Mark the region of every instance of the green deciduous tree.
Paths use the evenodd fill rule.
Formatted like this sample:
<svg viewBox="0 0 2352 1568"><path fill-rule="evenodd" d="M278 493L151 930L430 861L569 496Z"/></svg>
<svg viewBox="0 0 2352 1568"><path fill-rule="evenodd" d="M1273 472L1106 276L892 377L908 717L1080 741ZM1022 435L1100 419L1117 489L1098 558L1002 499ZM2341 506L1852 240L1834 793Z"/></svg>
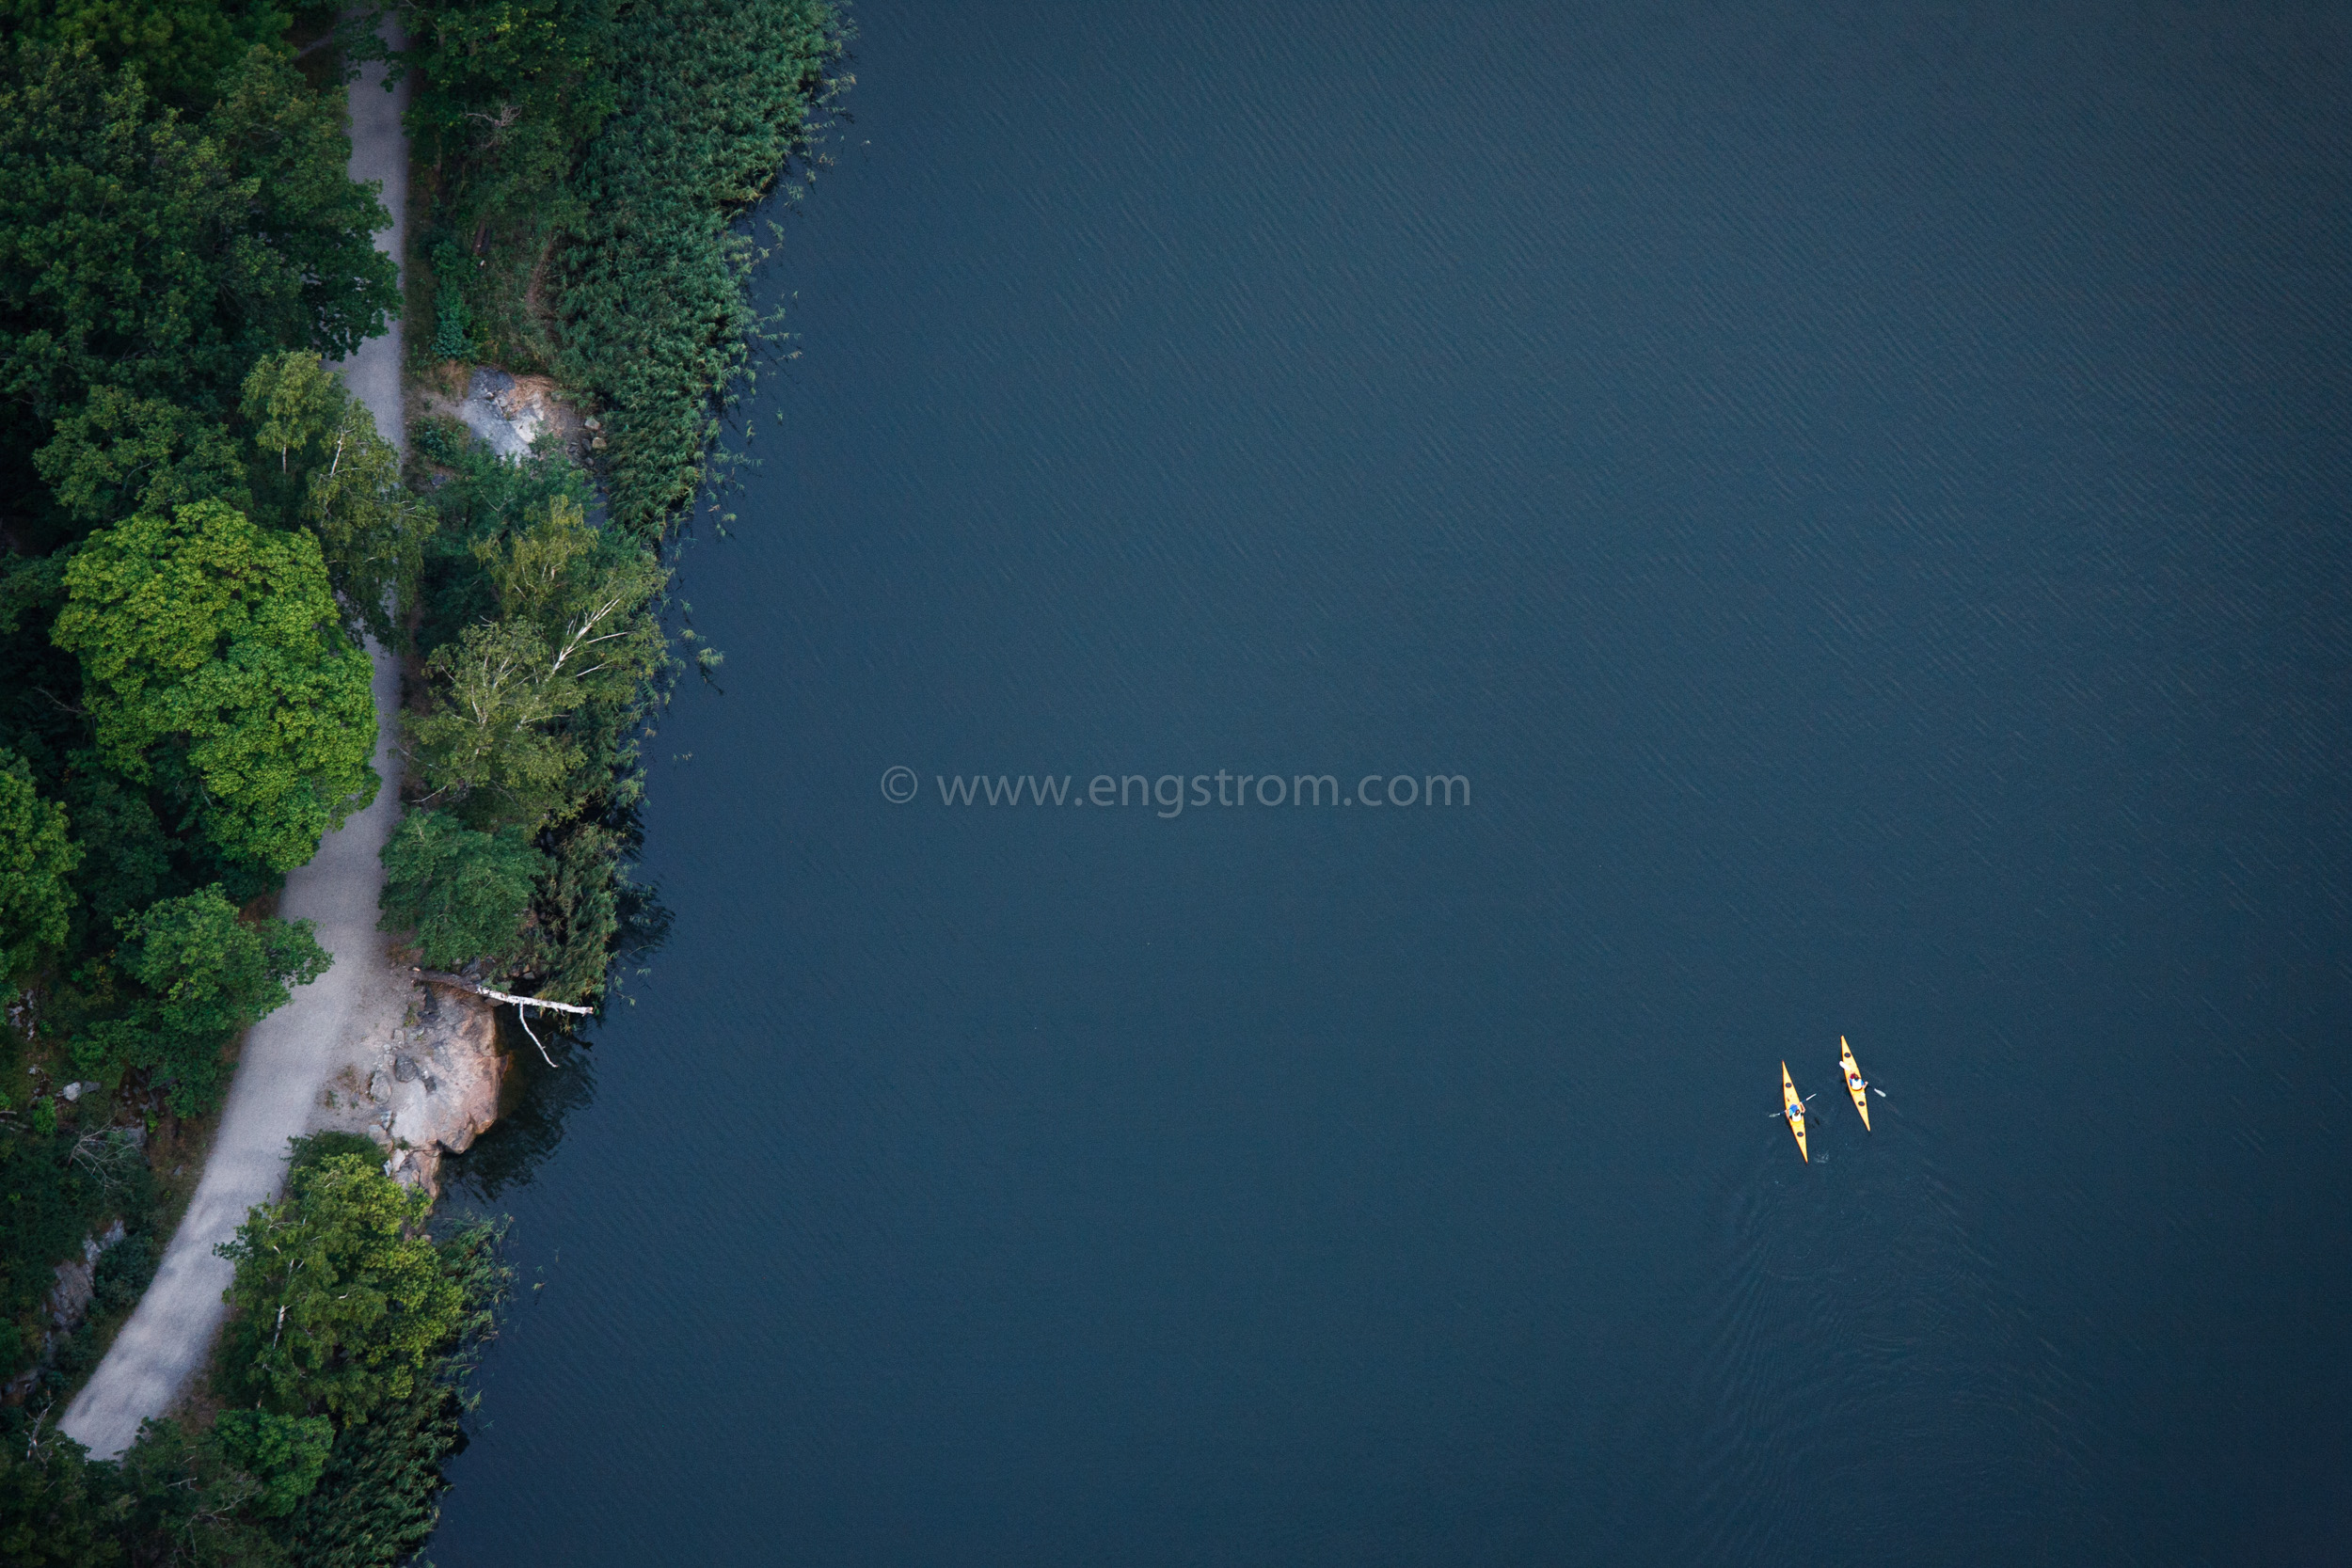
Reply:
<svg viewBox="0 0 2352 1568"><path fill-rule="evenodd" d="M438 515L410 495L401 483L399 453L378 434L372 413L312 352L296 350L264 356L244 382L241 406L256 452L252 488L283 525L308 524L318 535L333 586L342 596L354 629L364 626L382 642L391 643L395 626L413 605L425 540L438 524Z"/></svg>
<svg viewBox="0 0 2352 1568"><path fill-rule="evenodd" d="M65 808L38 795L28 768L16 753L0 748L0 980L17 979L31 970L44 955L64 943L70 931L73 896L69 879L81 858L81 849L69 840Z"/></svg>
<svg viewBox="0 0 2352 1568"><path fill-rule="evenodd" d="M309 983L326 971L332 959L315 941L310 923L267 919L246 924L216 887L158 902L124 923L116 958L119 972L137 988L120 1000L115 1013L86 1025L72 1044L80 1068L101 1075L145 1068L167 1088L174 1109L183 1115L209 1112L224 1090L228 1074L221 1053L234 1035L290 1000L290 986Z"/></svg>
<svg viewBox="0 0 2352 1568"><path fill-rule="evenodd" d="M182 1421L168 1418L148 1424L132 1449L123 1455L107 1513L132 1563L167 1562L199 1568L290 1568L289 1556L257 1517L268 1495L268 1481L245 1468L213 1432L196 1435Z"/></svg>
<svg viewBox="0 0 2352 1568"><path fill-rule="evenodd" d="M473 550L498 602L498 617L471 625L430 655L436 699L432 712L404 717L410 751L432 800L457 801L485 794L491 816L534 831L588 793L571 775L582 766L610 767L609 731L631 714L644 688L660 677L670 658L654 607L669 575L650 550L623 533L590 527L577 503L560 495L512 535L485 538Z"/></svg>
<svg viewBox="0 0 2352 1568"><path fill-rule="evenodd" d="M100 1170L72 1157L76 1140L72 1136L55 1137L19 1123L0 1122L0 1338L15 1338L14 1354L0 1356L0 1364L10 1377L40 1352L44 1326L38 1306L57 1282L53 1264L79 1257L81 1242L110 1207L113 1197ZM20 1337L14 1332L21 1320L32 1332Z"/></svg>
<svg viewBox="0 0 2352 1568"><path fill-rule="evenodd" d="M333 1427L326 1417L291 1417L262 1410L224 1409L215 1418L213 1433L224 1455L261 1483L261 1491L250 1505L254 1513L266 1517L284 1516L315 1489L333 1444Z"/></svg>
<svg viewBox="0 0 2352 1568"><path fill-rule="evenodd" d="M579 761L580 746L556 727L565 711L559 705L562 689L544 675L553 657L539 630L526 622L501 620L467 626L458 641L435 651L428 667L436 679L436 705L431 712L404 714L403 722L421 781L433 787L425 799L459 802L478 794L495 813L526 821L534 828L562 803L564 782Z"/></svg>
<svg viewBox="0 0 2352 1568"><path fill-rule="evenodd" d="M323 834L373 798L377 782L369 763L375 733L369 661L342 632L318 544L306 534L267 531L220 502L201 502L167 516L144 514L94 534L65 570L68 600L52 635L81 658L89 714L105 760L135 780L152 776L155 750L170 747L183 760L198 786L191 805L211 839L230 854L282 871L308 862Z"/></svg>
<svg viewBox="0 0 2352 1568"><path fill-rule="evenodd" d="M421 74L409 118L412 130L426 139L435 156L469 156L510 170L515 187L537 194L562 183L570 171L565 155L573 143L594 135L617 101L609 68L612 0L403 0L396 8L410 43L402 60ZM525 163L543 141L553 145L554 159L535 166Z"/></svg>
<svg viewBox="0 0 2352 1568"><path fill-rule="evenodd" d="M144 791L132 787L100 763L94 752L76 752L63 791L74 837L83 858L72 879L82 936L73 942L78 951L93 932L111 938L120 920L169 894L188 889L174 870L171 843Z"/></svg>
<svg viewBox="0 0 2352 1568"><path fill-rule="evenodd" d="M242 385L240 404L255 451L255 493L267 499L279 521L300 514L308 474L329 461L330 450L344 435L342 415L353 399L314 352L286 351L262 356Z"/></svg>
<svg viewBox="0 0 2352 1568"><path fill-rule="evenodd" d="M320 1486L286 1521L286 1538L302 1542L304 1568L391 1568L413 1559L437 1521L437 1495L446 1483L440 1464L464 1442L462 1419L470 1403L459 1390L475 1348L492 1327L492 1310L511 1286L512 1275L496 1251L504 1229L501 1223L473 1223L437 1243L441 1268L460 1285L466 1302L459 1339L441 1348L437 1361L405 1399L377 1405L364 1422L347 1422L339 1432Z"/></svg>
<svg viewBox="0 0 2352 1568"><path fill-rule="evenodd" d="M237 1264L230 1297L237 1316L229 1349L251 1391L278 1411L300 1414L320 1405L345 1422L363 1420L380 1404L411 1397L432 1356L465 1332L470 1309L461 1282L429 1238L417 1232L430 1205L427 1195L403 1187L365 1155L335 1154L292 1171L285 1199L257 1209L222 1253Z"/></svg>
<svg viewBox="0 0 2352 1568"><path fill-rule="evenodd" d="M145 491L123 478L187 466L199 476L221 471L202 449L234 406L245 373L262 354L285 347L345 356L398 306L393 263L373 246L373 231L389 223L373 190L349 181L342 91L314 92L280 53L256 47L231 66L214 106L193 120L151 100L135 71L108 72L86 45L68 48L22 40L0 49L0 476L12 490L40 493L25 465L40 451L40 472L74 493L75 516L139 502ZM89 407L99 388L116 388L127 402Z"/></svg>
<svg viewBox="0 0 2352 1568"><path fill-rule="evenodd" d="M135 65L152 89L167 100L187 106L209 102L216 89L218 76L256 44L276 44L284 39L291 20L288 10L261 0L0 0L0 21L6 30L48 42L87 45L107 67Z"/></svg>
<svg viewBox="0 0 2352 1568"><path fill-rule="evenodd" d="M429 541L416 644L421 656L456 638L466 625L498 617L497 590L473 547L483 540L523 527L559 497L585 510L596 498L587 473L557 451L544 451L512 461L501 458L452 419L428 417L410 426L411 446L419 459L449 471L442 482L424 490L423 497L441 520Z"/></svg>
<svg viewBox="0 0 2352 1568"><path fill-rule="evenodd" d="M550 874L543 879L534 901L534 922L525 932L516 968L538 978L537 994L561 1001L590 1001L601 992L612 955L632 925L641 936L657 927L645 890L631 881L627 866L635 840L599 822L581 822L557 837Z"/></svg>
<svg viewBox="0 0 2352 1568"><path fill-rule="evenodd" d="M54 1422L29 1438L0 1443L0 1560L21 1568L111 1568L127 1560L118 1539L118 1525L106 1508L112 1477L102 1467L89 1465L84 1449L58 1433Z"/></svg>
<svg viewBox="0 0 2352 1568"><path fill-rule="evenodd" d="M86 716L81 712L79 662L55 645L51 636L56 616L66 601L61 557L26 558L0 552L0 743L23 755L45 788L55 795L69 754L87 745Z"/></svg>
<svg viewBox="0 0 2352 1568"><path fill-rule="evenodd" d="M583 214L570 180L577 161L618 99L607 66L613 0L406 0L397 8L409 45L401 58L416 84L407 119L417 158L437 170L430 225L412 254L429 261L421 278L432 291L437 324L433 348L446 358L484 354L511 368L543 368L554 356L541 298L549 288L548 262L559 235L576 230Z"/></svg>
<svg viewBox="0 0 2352 1568"><path fill-rule="evenodd" d="M475 958L487 959L500 973L516 946L536 882L551 868L548 857L533 847L520 827L508 826L488 833L470 829L447 813L426 810L410 813L386 846L382 855L387 876L382 900L384 929L415 929L425 964L440 969L455 969Z"/></svg>
<svg viewBox="0 0 2352 1568"><path fill-rule="evenodd" d="M248 504L243 453L224 424L210 420L161 398L139 398L118 387L92 388L87 403L59 418L53 439L34 455L34 465L62 508L78 522L100 526L140 511L164 512L197 500L217 499L238 506Z"/></svg>

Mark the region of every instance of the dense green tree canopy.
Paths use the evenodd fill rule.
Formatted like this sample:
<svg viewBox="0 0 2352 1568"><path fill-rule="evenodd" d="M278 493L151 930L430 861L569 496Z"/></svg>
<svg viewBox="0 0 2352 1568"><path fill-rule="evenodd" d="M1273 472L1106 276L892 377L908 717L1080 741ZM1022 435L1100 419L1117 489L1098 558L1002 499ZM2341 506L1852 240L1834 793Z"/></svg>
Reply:
<svg viewBox="0 0 2352 1568"><path fill-rule="evenodd" d="M262 1490L251 1505L255 1513L265 1517L279 1517L289 1513L316 1487L333 1442L332 1423L325 1417L290 1417L264 1410L223 1410L215 1419L214 1433L224 1454L258 1481Z"/></svg>
<svg viewBox="0 0 2352 1568"><path fill-rule="evenodd" d="M485 356L514 370L546 369L556 352L542 307L552 246L580 225L584 209L570 182L577 160L618 99L609 68L614 0L403 0L397 11L409 43L401 59L415 87L407 119L417 158L436 169L432 220L418 237L415 254L432 261L417 279L431 291L436 318L435 352L449 357Z"/></svg>
<svg viewBox="0 0 2352 1568"><path fill-rule="evenodd" d="M532 608L538 596L511 580L513 564L561 556L558 582L603 562L632 562L639 572L655 563L636 536L614 529L586 530L583 504L592 498L584 471L552 452L515 464L497 459L453 421L426 420L411 430L419 454L449 473L428 495L443 521L429 544L418 647L441 662L433 681L437 705L448 705L410 736L416 774L468 826L485 830L547 822L532 839L550 863L537 881L528 923L500 968L551 1000L591 1001L603 990L612 955L628 930L650 931L659 910L626 873L636 842L629 814L642 780L631 765L645 704L657 699L670 665L646 666L647 655L667 660L654 618L660 593L649 574L635 588L655 596L629 613L625 667L635 666L645 683L621 696L596 674L597 699L561 714L548 710L533 729L513 736L504 755L492 747L479 774L451 767L483 733L456 709L482 689L459 690L460 663L520 634L493 628ZM497 775L550 754L555 765L534 793L501 787ZM521 545L551 525L563 550Z"/></svg>
<svg viewBox="0 0 2352 1568"><path fill-rule="evenodd" d="M643 689L666 670L670 655L654 609L669 575L650 550L628 535L590 526L576 502L558 495L512 534L481 540L474 551L498 604L498 618L478 621L430 654L437 698L431 713L405 716L410 752L434 800L457 803L481 795L494 817L535 830L583 792L568 784L586 757L604 763L603 750L583 740L633 708Z"/></svg>
<svg viewBox="0 0 2352 1568"><path fill-rule="evenodd" d="M409 1398L431 1355L463 1330L468 1313L466 1292L430 1239L418 1232L431 1200L390 1179L370 1157L347 1152L293 1169L285 1200L257 1209L224 1253L238 1265L230 1298L240 1319L235 1347L256 1394L281 1411L299 1414L318 1402L342 1420L364 1420L379 1404Z"/></svg>
<svg viewBox="0 0 2352 1568"><path fill-rule="evenodd" d="M72 1043L75 1061L84 1070L109 1075L138 1068L150 1070L181 1114L199 1114L215 1105L229 1076L221 1054L234 1035L290 1000L290 986L310 983L332 960L315 941L310 923L267 919L246 924L216 886L156 903L124 923L117 956L121 976L131 982L117 1012L88 1024Z"/></svg>
<svg viewBox="0 0 2352 1568"><path fill-rule="evenodd" d="M188 891L174 866L173 845L145 793L103 766L94 752L81 752L65 784L65 801L81 861L72 879L84 938L75 942L77 949L90 934L110 941L120 920L169 893Z"/></svg>
<svg viewBox="0 0 2352 1568"><path fill-rule="evenodd" d="M69 934L73 897L69 879L81 858L81 849L69 840L67 813L58 803L41 799L21 756L0 749L0 981L16 978L30 971L45 953L61 945Z"/></svg>
<svg viewBox="0 0 2352 1568"><path fill-rule="evenodd" d="M126 1560L119 1542L117 1522L106 1514L106 1475L90 1467L81 1449L53 1428L45 1435L37 1432L28 1443L0 1445L0 1560L18 1568L110 1568Z"/></svg>
<svg viewBox="0 0 2352 1568"><path fill-rule="evenodd" d="M272 349L306 348L339 356L350 352L397 308L396 273L372 238L389 220L372 190L350 182L342 90L314 92L279 52L255 47L228 70L216 103L194 119L151 100L135 71L109 73L87 45L66 48L23 40L0 48L0 478L30 497L41 494L25 464L40 451L40 473L84 521L104 521L115 507L177 502L227 474L216 443L250 365ZM171 473L183 488L148 496L146 486Z"/></svg>
<svg viewBox="0 0 2352 1568"><path fill-rule="evenodd" d="M314 352L295 350L264 356L246 377L240 404L255 451L251 489L282 526L309 525L319 539L333 587L341 596L353 630L363 626L389 645L398 623L413 606L424 542L437 525L438 515L402 486L400 455L376 429L373 415Z"/></svg>
<svg viewBox="0 0 2352 1568"><path fill-rule="evenodd" d="M69 601L56 621L54 640L82 659L87 707L106 762L136 780L154 775L160 750L183 762L199 785L193 806L210 838L229 853L282 871L308 862L323 834L373 797L377 782L369 765L375 731L369 660L342 634L318 544L306 533L266 531L220 502L200 502L166 516L144 514L93 534L64 573Z"/></svg>
<svg viewBox="0 0 2352 1568"><path fill-rule="evenodd" d="M607 57L612 46L612 0L403 0L397 9L409 43L403 61L420 73L408 123L428 155L467 170L479 188L469 193L485 209L504 198L504 222L527 221L531 210L565 186L577 149L596 133L618 102Z"/></svg>
<svg viewBox="0 0 2352 1568"><path fill-rule="evenodd" d="M0 552L0 744L24 758L44 793L58 799L67 793L58 786L68 755L87 744L87 723L80 708L78 662L51 641L55 617L65 602L61 557L18 557ZM69 799L68 810L78 827L80 818Z"/></svg>
<svg viewBox="0 0 2352 1568"><path fill-rule="evenodd" d="M0 1340L14 1341L11 1370L40 1349L45 1325L39 1305L56 1283L52 1261L79 1254L81 1243L118 1199L97 1162L73 1158L77 1141L72 1135L48 1136L30 1129L22 1115L0 1123ZM0 1563L14 1560L0 1551Z"/></svg>
<svg viewBox="0 0 2352 1568"><path fill-rule="evenodd" d="M262 0L0 0L0 30L53 43L87 45L106 67L135 66L156 94L183 106L208 103L216 89L218 76L255 45L280 43L292 20L289 12Z"/></svg>
<svg viewBox="0 0 2352 1568"><path fill-rule="evenodd" d="M105 1474L116 1466L95 1467L93 1490L101 1493L115 1539L131 1544L124 1568L144 1568L147 1563L186 1564L188 1568L293 1568L299 1561L253 1517L268 1495L268 1482L243 1468L215 1433L196 1433L184 1422L167 1418L151 1425L119 1463L118 1475Z"/></svg>
<svg viewBox="0 0 2352 1568"><path fill-rule="evenodd" d="M58 418L55 436L33 455L33 466L64 511L78 523L100 526L140 511L164 512L201 499L217 499L244 510L248 504L243 451L225 423L210 420L162 398L139 398L119 387L91 388L87 402Z"/></svg>
<svg viewBox="0 0 2352 1568"><path fill-rule="evenodd" d="M421 809L409 814L382 851L387 879L382 897L385 929L415 929L424 963L437 969L456 969L476 958L487 959L500 973L516 946L536 884L551 868L548 857L533 847L520 827L507 826L493 833L471 830L447 813Z"/></svg>

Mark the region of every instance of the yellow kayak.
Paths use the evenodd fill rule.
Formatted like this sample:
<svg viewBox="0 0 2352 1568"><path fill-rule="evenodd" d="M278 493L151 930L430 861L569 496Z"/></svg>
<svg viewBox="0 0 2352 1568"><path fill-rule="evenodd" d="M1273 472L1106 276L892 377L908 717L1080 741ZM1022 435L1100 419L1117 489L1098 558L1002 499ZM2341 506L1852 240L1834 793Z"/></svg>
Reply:
<svg viewBox="0 0 2352 1568"><path fill-rule="evenodd" d="M1796 1092L1784 1061L1781 1065L1784 1095L1784 1117L1790 1126L1802 1155L1809 1164L1809 1152L1807 1151L1804 1103Z"/></svg>
<svg viewBox="0 0 2352 1568"><path fill-rule="evenodd" d="M1850 1047L1841 1034L1841 1064L1847 1088L1866 1126L1866 1131L1869 1129L1867 1103L1867 1085L1861 1075Z"/></svg>

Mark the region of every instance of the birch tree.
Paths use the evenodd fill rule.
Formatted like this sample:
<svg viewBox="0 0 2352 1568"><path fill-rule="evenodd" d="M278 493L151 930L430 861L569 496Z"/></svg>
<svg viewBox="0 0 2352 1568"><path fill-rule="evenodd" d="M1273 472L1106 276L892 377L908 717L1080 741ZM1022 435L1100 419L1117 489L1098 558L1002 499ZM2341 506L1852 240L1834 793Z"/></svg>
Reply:
<svg viewBox="0 0 2352 1568"><path fill-rule="evenodd" d="M377 431L373 415L314 352L291 351L263 356L243 383L241 411L252 430L252 491L284 526L308 526L315 532L348 626L355 634L363 628L389 645L400 622L414 606L425 541L437 526L438 516L401 484L399 453Z"/></svg>
<svg viewBox="0 0 2352 1568"><path fill-rule="evenodd" d="M420 1233L431 1200L389 1178L370 1155L337 1153L292 1169L284 1200L254 1208L234 1240L217 1249L237 1265L229 1296L239 1317L229 1338L249 1385L266 1405L295 1416L321 1405L343 1424L363 1420L382 1403L408 1399L433 1354L462 1332L469 1308L464 1290L429 1237Z"/></svg>
<svg viewBox="0 0 2352 1568"><path fill-rule="evenodd" d="M631 712L642 687L659 676L670 657L655 608L668 575L648 548L589 525L579 504L559 495L514 534L484 540L473 550L495 589L500 615L470 625L427 660L434 679L434 708L404 719L410 758L427 787L426 802L452 806L486 795L469 815L535 831L590 792L574 776L581 767L601 764L610 748L586 743Z"/></svg>

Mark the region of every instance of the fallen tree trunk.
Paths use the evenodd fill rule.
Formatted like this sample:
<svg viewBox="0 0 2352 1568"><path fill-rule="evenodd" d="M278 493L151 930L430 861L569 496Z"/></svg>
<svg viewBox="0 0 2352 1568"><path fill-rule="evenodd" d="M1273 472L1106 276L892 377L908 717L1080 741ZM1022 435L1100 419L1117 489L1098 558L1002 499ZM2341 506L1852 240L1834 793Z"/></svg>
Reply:
<svg viewBox="0 0 2352 1568"><path fill-rule="evenodd" d="M557 1066L530 1025L528 1013L519 1010L534 1006L580 1015L592 1015L592 1007L495 990L453 974L412 968L412 974L428 982L446 985L489 999L518 1006L518 1022L550 1068Z"/></svg>
<svg viewBox="0 0 2352 1568"><path fill-rule="evenodd" d="M593 1007L515 994L490 989L454 974L412 969L412 973L426 981L454 987L489 999L520 1006L534 1006L580 1015L591 1015L596 1011Z"/></svg>

